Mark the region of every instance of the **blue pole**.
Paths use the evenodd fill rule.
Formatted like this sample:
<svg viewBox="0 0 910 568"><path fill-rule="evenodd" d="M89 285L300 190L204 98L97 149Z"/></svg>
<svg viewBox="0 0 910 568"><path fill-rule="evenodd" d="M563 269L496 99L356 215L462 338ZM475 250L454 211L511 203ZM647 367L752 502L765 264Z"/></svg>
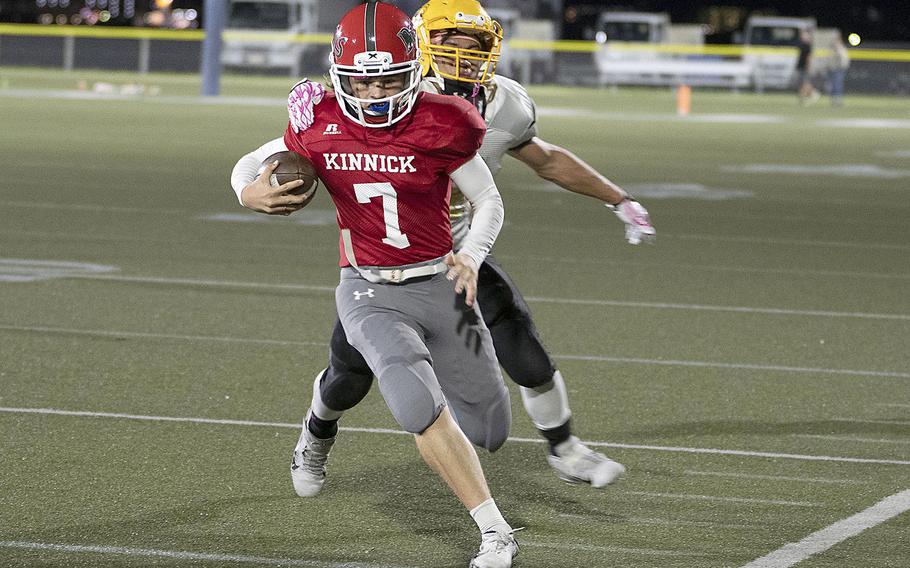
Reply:
<svg viewBox="0 0 910 568"><path fill-rule="evenodd" d="M220 59L222 47L222 33L225 26L226 12L226 0L204 0L203 17L205 32L202 50L201 72L202 76L202 96L218 96L220 89L221 64Z"/></svg>

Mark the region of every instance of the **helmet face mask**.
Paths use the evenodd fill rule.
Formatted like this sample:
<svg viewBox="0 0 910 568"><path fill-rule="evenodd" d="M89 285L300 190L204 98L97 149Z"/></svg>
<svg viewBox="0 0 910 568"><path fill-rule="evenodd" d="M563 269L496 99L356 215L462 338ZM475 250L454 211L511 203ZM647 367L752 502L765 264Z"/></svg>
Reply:
<svg viewBox="0 0 910 568"><path fill-rule="evenodd" d="M409 114L416 100L421 76L420 53L417 47L416 34L408 16L391 5L372 1L354 8L343 17L337 28L333 41L333 62L329 71L339 106L348 117L366 127L381 128L394 124ZM370 86L376 82L385 96L378 98L369 98ZM390 94L399 83L402 89Z"/></svg>
<svg viewBox="0 0 910 568"><path fill-rule="evenodd" d="M348 117L365 126L379 128L392 125L405 117L412 109L416 98L421 77L419 61L415 61L410 64L402 66L392 66L375 70L371 67L333 65L329 71L335 92L342 109ZM360 92L356 85L359 81L368 84L370 80L383 82L395 78L400 78L402 87L398 92L378 98L370 98L366 92ZM368 87L362 91L369 91Z"/></svg>
<svg viewBox="0 0 910 568"><path fill-rule="evenodd" d="M423 73L457 81L484 84L492 80L501 52L502 28L476 0L429 0L413 17L422 56ZM459 36L475 37L480 45L478 49L445 45L446 39Z"/></svg>

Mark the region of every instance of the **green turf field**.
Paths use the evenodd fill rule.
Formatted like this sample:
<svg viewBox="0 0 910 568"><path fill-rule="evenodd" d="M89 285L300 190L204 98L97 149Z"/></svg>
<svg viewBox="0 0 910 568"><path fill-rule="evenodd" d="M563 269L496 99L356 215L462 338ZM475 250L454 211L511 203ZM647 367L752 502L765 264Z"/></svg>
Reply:
<svg viewBox="0 0 910 568"><path fill-rule="evenodd" d="M848 97L846 108L797 107L794 95L695 91L692 117L678 119L670 90L601 90L536 88L542 138L568 147L640 198L650 211L659 235L654 247L625 245L621 225L605 208L543 182L513 159L498 177L508 216L495 253L525 292L543 337L566 378L577 434L629 468L621 484L600 491L563 483L554 476L513 384L513 438L500 452L480 456L498 504L514 526L524 526L516 567L738 568L834 524L833 545L802 561L810 545L797 546L791 558L762 566L897 568L910 564L910 180L910 111L906 99ZM222 103L197 100L198 78L0 69L0 566L279 566L389 568L465 568L479 540L470 517L421 462L411 437L399 433L377 391L344 417L324 492L310 501L294 496L287 469L315 374L325 365L337 277L337 232L327 194L291 218L270 218L241 209L227 184L235 159L284 131L286 79L226 78ZM155 86L156 95L118 100L88 96L98 82Z"/></svg>

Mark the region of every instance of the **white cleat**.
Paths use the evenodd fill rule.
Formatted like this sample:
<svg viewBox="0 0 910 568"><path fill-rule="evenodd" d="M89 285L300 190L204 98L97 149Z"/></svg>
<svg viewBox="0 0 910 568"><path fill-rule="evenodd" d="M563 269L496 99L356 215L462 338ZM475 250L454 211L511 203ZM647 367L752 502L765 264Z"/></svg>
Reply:
<svg viewBox="0 0 910 568"><path fill-rule="evenodd" d="M570 483L589 483L592 487L601 488L616 481L626 471L624 466L608 458L603 454L592 450L580 442L577 437L573 436L555 447L557 455L549 455L547 459L550 465L554 468L561 479Z"/></svg>
<svg viewBox="0 0 910 568"><path fill-rule="evenodd" d="M296 446L294 450L290 469L293 485L296 492L300 497L312 497L319 493L325 481L326 473L326 464L331 448L335 441L334 437L327 439L316 438L309 430L307 426L309 419L309 411L303 423L303 428Z"/></svg>
<svg viewBox="0 0 910 568"><path fill-rule="evenodd" d="M517 542L513 536L514 531L505 532L491 531L483 534L480 548L478 552L471 561L468 568L510 568L514 557L518 555L519 547Z"/></svg>

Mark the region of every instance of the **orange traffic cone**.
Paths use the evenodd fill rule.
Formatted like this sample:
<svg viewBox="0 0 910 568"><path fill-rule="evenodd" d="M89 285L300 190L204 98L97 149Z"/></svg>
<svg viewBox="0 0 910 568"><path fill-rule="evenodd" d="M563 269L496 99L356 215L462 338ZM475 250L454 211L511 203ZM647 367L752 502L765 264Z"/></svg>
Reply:
<svg viewBox="0 0 910 568"><path fill-rule="evenodd" d="M676 95L677 113L680 116L688 116L691 110L691 100L692 92L690 86L683 84L678 86Z"/></svg>

